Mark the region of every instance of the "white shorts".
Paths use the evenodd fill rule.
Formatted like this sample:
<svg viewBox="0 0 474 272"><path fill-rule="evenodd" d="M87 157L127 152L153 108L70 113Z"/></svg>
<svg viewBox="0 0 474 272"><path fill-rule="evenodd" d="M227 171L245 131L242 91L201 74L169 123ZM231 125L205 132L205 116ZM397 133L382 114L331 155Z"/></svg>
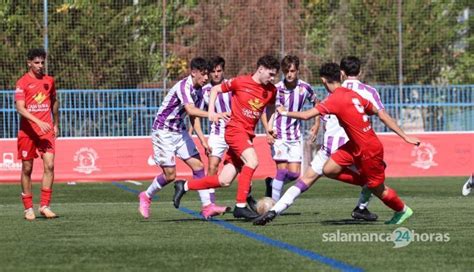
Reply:
<svg viewBox="0 0 474 272"><path fill-rule="evenodd" d="M316 154L312 161L311 162L311 167L315 173L320 174L318 175L323 175L323 168L325 163L329 160L330 156L328 156L326 151L322 149L320 149ZM351 165L347 168L349 169L356 173L359 173L355 165Z"/></svg>
<svg viewBox="0 0 474 272"><path fill-rule="evenodd" d="M329 158L329 157L325 151L321 149L316 153L316 154L311 162L311 167L315 173L320 174L318 175L323 175L323 167L326 162Z"/></svg>
<svg viewBox="0 0 474 272"><path fill-rule="evenodd" d="M182 160L186 160L199 154L199 153L194 142L187 131L177 132L172 132L170 131L157 129L152 132L152 139L154 155L154 160L157 165L162 166L176 166L176 156Z"/></svg>
<svg viewBox="0 0 474 272"><path fill-rule="evenodd" d="M277 139L274 143L271 148L273 160L278 161L297 162L301 163L302 159L302 149L301 142L299 141L288 141Z"/></svg>
<svg viewBox="0 0 474 272"><path fill-rule="evenodd" d="M208 144L211 148L212 149L211 154L211 156L217 157L221 159L222 159L224 155L228 148L228 146L223 135L222 136L218 135L214 135L210 134L208 140Z"/></svg>

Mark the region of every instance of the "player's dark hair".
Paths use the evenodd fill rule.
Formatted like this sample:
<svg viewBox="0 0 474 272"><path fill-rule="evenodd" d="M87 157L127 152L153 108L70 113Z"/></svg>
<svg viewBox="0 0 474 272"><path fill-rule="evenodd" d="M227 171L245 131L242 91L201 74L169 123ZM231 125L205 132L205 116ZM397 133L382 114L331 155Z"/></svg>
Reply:
<svg viewBox="0 0 474 272"><path fill-rule="evenodd" d="M261 66L262 66L268 69L275 69L278 71L280 68L280 64L278 60L274 57L270 55L267 55L260 57L257 62L257 68Z"/></svg>
<svg viewBox="0 0 474 272"><path fill-rule="evenodd" d="M42 48L34 48L29 50L27 56L27 60L31 61L32 60L37 57L41 57L45 59L46 57L46 51Z"/></svg>
<svg viewBox="0 0 474 272"><path fill-rule="evenodd" d="M299 66L300 62L298 57L294 55L288 55L284 57L281 62L281 68L284 73L287 73L291 67L292 63L295 66L296 70L299 70Z"/></svg>
<svg viewBox="0 0 474 272"><path fill-rule="evenodd" d="M212 70L216 68L216 67L220 65L223 68L221 69L225 69L225 59L220 56L214 56L209 59L209 68Z"/></svg>
<svg viewBox="0 0 474 272"><path fill-rule="evenodd" d="M326 63L321 66L321 67L319 71L319 76L325 78L328 82L329 83L340 82L341 80L341 73L339 65L335 63Z"/></svg>
<svg viewBox="0 0 474 272"><path fill-rule="evenodd" d="M340 65L341 70L348 76L358 76L360 72L361 63L360 59L354 56L347 56L342 59Z"/></svg>
<svg viewBox="0 0 474 272"><path fill-rule="evenodd" d="M190 63L190 69L193 70L205 71L209 71L209 65L207 61L204 58L200 57L196 57L192 59Z"/></svg>

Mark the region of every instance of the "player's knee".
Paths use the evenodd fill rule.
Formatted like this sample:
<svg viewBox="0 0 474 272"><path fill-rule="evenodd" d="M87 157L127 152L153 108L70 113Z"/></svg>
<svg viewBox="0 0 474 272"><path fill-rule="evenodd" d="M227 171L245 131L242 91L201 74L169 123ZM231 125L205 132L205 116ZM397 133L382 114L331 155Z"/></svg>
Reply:
<svg viewBox="0 0 474 272"><path fill-rule="evenodd" d="M337 177L337 173L332 168L328 167L325 165L323 168L323 173L326 177L333 178Z"/></svg>
<svg viewBox="0 0 474 272"><path fill-rule="evenodd" d="M32 165L23 165L22 167L22 171L24 175L31 176L33 167Z"/></svg>
<svg viewBox="0 0 474 272"><path fill-rule="evenodd" d="M47 173L54 173L54 163L50 162L49 163L45 163L44 166L44 172Z"/></svg>
<svg viewBox="0 0 474 272"><path fill-rule="evenodd" d="M209 165L208 170L208 175L211 176L217 174L218 170L218 165Z"/></svg>
<svg viewBox="0 0 474 272"><path fill-rule="evenodd" d="M219 182L222 187L228 187L232 184L232 180L228 179L219 179Z"/></svg>
<svg viewBox="0 0 474 272"><path fill-rule="evenodd" d="M253 160L249 160L244 164L247 166L253 169L256 169L258 167L259 163L257 159L251 159Z"/></svg>
<svg viewBox="0 0 474 272"><path fill-rule="evenodd" d="M168 183L174 181L176 178L176 173L174 172L172 173L165 173L165 178L167 182Z"/></svg>

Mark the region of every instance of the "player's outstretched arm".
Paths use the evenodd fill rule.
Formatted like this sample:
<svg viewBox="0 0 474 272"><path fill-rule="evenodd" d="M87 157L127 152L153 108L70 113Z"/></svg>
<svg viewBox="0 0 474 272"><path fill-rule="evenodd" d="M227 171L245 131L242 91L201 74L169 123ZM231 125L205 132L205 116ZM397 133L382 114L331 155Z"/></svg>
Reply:
<svg viewBox="0 0 474 272"><path fill-rule="evenodd" d="M203 117L203 118L207 117L207 112L200 109L195 106L194 104L190 103L188 105L187 103L184 107L188 115L194 117Z"/></svg>
<svg viewBox="0 0 474 272"><path fill-rule="evenodd" d="M411 144L417 145L421 144L419 139L415 137L411 137L405 134L405 132L400 128L392 117L384 110L378 111L374 105L373 110L384 124L393 131L405 141Z"/></svg>
<svg viewBox="0 0 474 272"><path fill-rule="evenodd" d="M312 108L308 110L300 112L289 112L282 106L281 106L277 108L277 110L281 115L286 116L293 118L305 120L318 116L320 113L316 108Z"/></svg>

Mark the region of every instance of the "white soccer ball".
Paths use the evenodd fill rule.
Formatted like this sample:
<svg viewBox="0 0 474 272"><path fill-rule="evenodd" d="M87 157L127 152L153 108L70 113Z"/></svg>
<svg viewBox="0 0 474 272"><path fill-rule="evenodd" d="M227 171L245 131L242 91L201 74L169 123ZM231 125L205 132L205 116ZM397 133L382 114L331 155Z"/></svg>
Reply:
<svg viewBox="0 0 474 272"><path fill-rule="evenodd" d="M263 197L257 201L257 213L261 215L266 213L267 212L274 206L276 202L272 198L268 197Z"/></svg>

